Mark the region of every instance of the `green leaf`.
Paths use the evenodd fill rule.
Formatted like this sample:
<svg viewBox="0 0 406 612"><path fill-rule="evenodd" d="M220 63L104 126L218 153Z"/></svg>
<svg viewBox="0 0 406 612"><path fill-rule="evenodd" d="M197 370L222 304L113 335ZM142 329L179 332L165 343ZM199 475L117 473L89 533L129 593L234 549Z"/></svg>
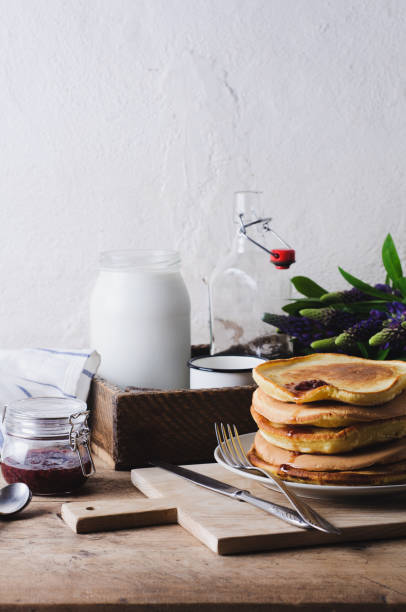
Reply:
<svg viewBox="0 0 406 612"><path fill-rule="evenodd" d="M385 311L388 309L388 301L378 300L373 300L369 301L361 301L357 302L349 303L345 305L347 311L357 313L368 313L372 310L376 310ZM334 304L334 308L344 306L339 304Z"/></svg>
<svg viewBox="0 0 406 612"><path fill-rule="evenodd" d="M398 279L403 278L403 273L401 263L393 240L391 234L388 234L386 237L382 247L382 260L387 274L393 281L395 286L398 287Z"/></svg>
<svg viewBox="0 0 406 612"><path fill-rule="evenodd" d="M362 342L357 342L358 349L359 349L363 357L368 359L369 358L369 354L366 348Z"/></svg>
<svg viewBox="0 0 406 612"><path fill-rule="evenodd" d="M385 360L390 350L389 348L385 349L381 349L380 351L378 351L376 358L378 360Z"/></svg>
<svg viewBox="0 0 406 612"><path fill-rule="evenodd" d="M296 315L301 309L311 307L322 307L321 303L317 300L308 300L302 299L285 305L282 309L285 313Z"/></svg>
<svg viewBox="0 0 406 612"><path fill-rule="evenodd" d="M388 234L383 244L382 251L382 258L384 266L387 272L387 280L388 276L392 281L393 286L401 291L403 297L406 297L406 279L403 275L401 263L392 236Z"/></svg>
<svg viewBox="0 0 406 612"><path fill-rule="evenodd" d="M307 297L314 298L318 298L324 294L328 292L308 277L302 276L296 276L291 279L292 283L296 289L298 291Z"/></svg>
<svg viewBox="0 0 406 612"><path fill-rule="evenodd" d="M391 286L391 282L390 278L388 274L386 274L385 280L385 284L386 284L390 286Z"/></svg>
<svg viewBox="0 0 406 612"><path fill-rule="evenodd" d="M388 294L373 287L350 274L339 267L338 269L345 280L353 286L359 289L365 293L385 300L386 301L396 301L398 298L395 296Z"/></svg>
<svg viewBox="0 0 406 612"><path fill-rule="evenodd" d="M394 285L399 289L402 294L402 295L405 299L406 295L406 278L404 277L400 277L402 278L398 278L396 282L394 280Z"/></svg>

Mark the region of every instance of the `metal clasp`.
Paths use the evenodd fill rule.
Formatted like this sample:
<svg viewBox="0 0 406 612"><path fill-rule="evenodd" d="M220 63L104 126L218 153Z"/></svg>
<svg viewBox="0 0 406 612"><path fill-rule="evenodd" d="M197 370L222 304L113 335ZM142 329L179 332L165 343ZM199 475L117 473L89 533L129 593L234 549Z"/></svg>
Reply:
<svg viewBox="0 0 406 612"><path fill-rule="evenodd" d="M286 249L292 249L269 225L272 220L271 217L264 218L260 218L254 221L248 223L244 223L244 215L242 212L239 216L241 226L240 228L240 232L244 237L257 246L269 254L273 255L274 257L278 258L278 253L268 249L263 245L257 242L251 237L247 234L247 228L248 228L261 223L264 231L270 232L284 245Z"/></svg>
<svg viewBox="0 0 406 612"><path fill-rule="evenodd" d="M4 404L3 407L1 420L1 424L3 425L5 420L7 408L8 408L8 404Z"/></svg>
<svg viewBox="0 0 406 612"><path fill-rule="evenodd" d="M289 268L291 264L295 262L295 252L269 225L272 220L270 217L264 218L260 218L254 221L247 223L244 222L244 213L239 214L240 226L239 233L249 241L270 255L270 261L279 269L285 269ZM270 250L263 245L256 241L247 233L247 229L258 224L262 224L263 230L272 234L283 244L284 248L282 249L276 249Z"/></svg>
<svg viewBox="0 0 406 612"><path fill-rule="evenodd" d="M89 446L89 440L90 428L88 427L87 418L91 411L83 411L71 415L69 419L69 423L71 426L69 434L69 443L73 451L76 451L78 455L83 475L87 477L94 473L96 471ZM88 473L85 468L80 450L80 446L83 446L86 450L90 463L90 470ZM74 430L75 425L77 425L77 419L84 416L85 417L79 430Z"/></svg>

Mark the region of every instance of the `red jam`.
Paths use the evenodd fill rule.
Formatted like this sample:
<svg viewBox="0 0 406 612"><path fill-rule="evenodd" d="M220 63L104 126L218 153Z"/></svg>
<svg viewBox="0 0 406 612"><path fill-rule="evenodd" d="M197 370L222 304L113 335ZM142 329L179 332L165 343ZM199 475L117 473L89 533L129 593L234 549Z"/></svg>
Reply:
<svg viewBox="0 0 406 612"><path fill-rule="evenodd" d="M298 383L289 383L284 386L291 391L302 391L302 392L317 388L321 386L327 385L326 381L313 379L309 380L302 381Z"/></svg>
<svg viewBox="0 0 406 612"><path fill-rule="evenodd" d="M40 495L47 495L71 492L81 486L87 479L83 474L78 455L68 447L57 447L42 449L32 449L27 452L23 463L18 463L13 457L6 457L1 464L2 474L7 483L23 482L29 486L33 494ZM90 473L90 463L88 459L84 464L85 471Z"/></svg>
<svg viewBox="0 0 406 612"><path fill-rule="evenodd" d="M292 468L290 465L286 464L282 464L279 468L278 475L288 475Z"/></svg>

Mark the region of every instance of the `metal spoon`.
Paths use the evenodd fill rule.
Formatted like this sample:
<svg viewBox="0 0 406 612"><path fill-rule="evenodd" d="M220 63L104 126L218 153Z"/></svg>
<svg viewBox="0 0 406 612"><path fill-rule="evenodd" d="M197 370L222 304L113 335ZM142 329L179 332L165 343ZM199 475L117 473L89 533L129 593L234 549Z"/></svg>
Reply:
<svg viewBox="0 0 406 612"><path fill-rule="evenodd" d="M0 489L0 518L12 516L25 508L30 502L32 498L32 493L29 487L24 483L12 483Z"/></svg>

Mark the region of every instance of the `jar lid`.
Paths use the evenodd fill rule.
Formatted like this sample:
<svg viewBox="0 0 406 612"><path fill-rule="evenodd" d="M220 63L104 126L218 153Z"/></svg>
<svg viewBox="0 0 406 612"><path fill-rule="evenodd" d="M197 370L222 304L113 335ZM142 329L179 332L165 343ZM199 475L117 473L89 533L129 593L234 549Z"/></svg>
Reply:
<svg viewBox="0 0 406 612"><path fill-rule="evenodd" d="M81 428L87 417L87 410L86 403L81 400L72 398L41 397L37 398L28 398L12 402L6 406L4 417L7 434L28 438L43 438L68 437L73 425L73 430Z"/></svg>

